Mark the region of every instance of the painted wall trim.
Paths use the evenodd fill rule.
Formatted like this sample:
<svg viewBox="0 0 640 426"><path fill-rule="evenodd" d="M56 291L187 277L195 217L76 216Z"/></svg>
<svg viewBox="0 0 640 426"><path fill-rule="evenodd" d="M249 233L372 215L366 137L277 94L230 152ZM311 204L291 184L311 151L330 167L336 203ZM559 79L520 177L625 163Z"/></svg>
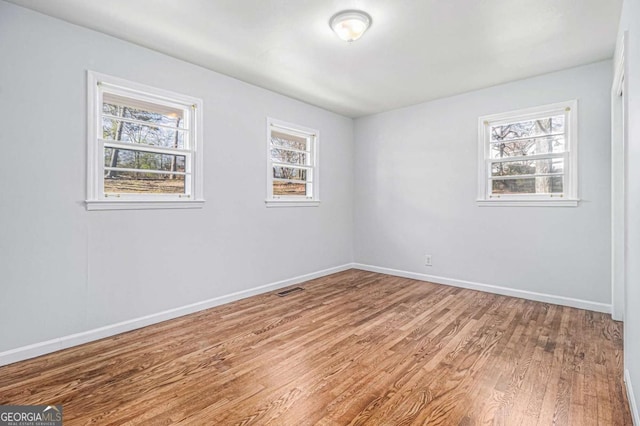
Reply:
<svg viewBox="0 0 640 426"><path fill-rule="evenodd" d="M425 281L491 293L548 303L606 313L611 313L611 305L602 303L548 294L515 289L487 284L418 273L387 268L358 263L354 263L353 267L357 269Z"/></svg>
<svg viewBox="0 0 640 426"><path fill-rule="evenodd" d="M636 402L631 381L629 370L625 369L624 375L624 379L631 412L634 425L640 426L640 416Z"/></svg>
<svg viewBox="0 0 640 426"><path fill-rule="evenodd" d="M0 366L6 365L54 352L147 326L193 313L252 296L265 293L285 287L347 270L352 268L353 264L346 264L330 268L264 285L218 297L175 308L133 319L82 332L5 351L0 353Z"/></svg>
<svg viewBox="0 0 640 426"><path fill-rule="evenodd" d="M238 300L336 273L348 270L353 268L373 272L481 291L549 303L607 313L611 313L611 305L596 302L485 284L387 268L357 263L346 264L279 281L226 295L144 316L98 328L5 351L0 353L0 366L10 364L115 335L186 315ZM636 425L640 426L638 419L638 413L632 394L631 384L627 379L627 388ZM629 375L626 370L625 378Z"/></svg>

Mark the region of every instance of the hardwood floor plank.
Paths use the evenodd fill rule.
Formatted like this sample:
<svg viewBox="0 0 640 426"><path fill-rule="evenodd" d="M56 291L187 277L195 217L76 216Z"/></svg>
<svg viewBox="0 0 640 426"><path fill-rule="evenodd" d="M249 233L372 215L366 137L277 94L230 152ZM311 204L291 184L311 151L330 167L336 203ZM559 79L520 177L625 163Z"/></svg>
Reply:
<svg viewBox="0 0 640 426"><path fill-rule="evenodd" d="M356 270L351 270L299 284L304 290L283 298L270 294L263 294L120 335L0 368L0 404L63 404L65 425L174 425L398 425L597 425L632 425L622 377L622 325L603 314Z"/></svg>

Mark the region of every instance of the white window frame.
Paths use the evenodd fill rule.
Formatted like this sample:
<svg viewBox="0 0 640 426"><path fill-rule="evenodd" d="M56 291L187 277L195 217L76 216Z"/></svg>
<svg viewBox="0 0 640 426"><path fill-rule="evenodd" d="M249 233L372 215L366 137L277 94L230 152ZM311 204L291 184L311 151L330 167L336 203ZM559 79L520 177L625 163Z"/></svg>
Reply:
<svg viewBox="0 0 640 426"><path fill-rule="evenodd" d="M478 192L477 205L482 206L543 206L574 207L578 205L578 103L576 99L568 101L484 116L480 117L478 123ZM491 168L490 147L491 127L498 125L541 118L545 118L556 115L565 115L565 153L552 155L552 156L564 158L564 171L563 192L556 194L509 194L491 195ZM525 157L514 157L514 161L529 159Z"/></svg>
<svg viewBox="0 0 640 426"><path fill-rule="evenodd" d="M265 202L267 207L316 207L320 205L319 190L319 130L267 117L267 135L266 139L267 145L267 198ZM311 169L311 173L307 174L307 182L312 183L312 196L300 196L290 195L282 196L273 194L273 169L274 163L271 157L271 132L275 130L282 133L286 133L294 136L306 138L309 146L310 164L304 168Z"/></svg>
<svg viewBox="0 0 640 426"><path fill-rule="evenodd" d="M203 189L203 161L202 100L188 96L88 70L87 75L88 92L87 137L87 197L86 204L87 210L152 209L185 208L202 208L204 204ZM102 122L101 117L104 92L112 93L143 101L185 110L187 119L188 136L185 140L185 146L178 154L185 156L185 194L105 194L104 189L104 156L105 142L102 138ZM169 149L143 147L148 151L173 151ZM140 147L132 146L134 150Z"/></svg>

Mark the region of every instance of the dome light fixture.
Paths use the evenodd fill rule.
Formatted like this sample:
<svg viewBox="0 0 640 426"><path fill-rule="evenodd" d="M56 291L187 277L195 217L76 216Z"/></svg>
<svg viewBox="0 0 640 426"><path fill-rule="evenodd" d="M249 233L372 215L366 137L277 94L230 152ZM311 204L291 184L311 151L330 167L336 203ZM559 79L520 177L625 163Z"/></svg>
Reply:
<svg viewBox="0 0 640 426"><path fill-rule="evenodd" d="M362 11L356 10L346 10L337 13L330 18L329 25L338 36L338 37L347 42L352 42L360 38L370 26L372 21L371 16Z"/></svg>

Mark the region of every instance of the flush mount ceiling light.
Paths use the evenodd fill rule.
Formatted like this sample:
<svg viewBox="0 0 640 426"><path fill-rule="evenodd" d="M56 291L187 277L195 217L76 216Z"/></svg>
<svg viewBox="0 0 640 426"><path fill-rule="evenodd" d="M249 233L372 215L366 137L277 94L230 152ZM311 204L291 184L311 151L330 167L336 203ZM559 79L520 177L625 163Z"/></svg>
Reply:
<svg viewBox="0 0 640 426"><path fill-rule="evenodd" d="M336 14L330 19L329 24L335 33L343 40L348 42L352 42L360 38L369 27L372 21L370 16L365 12L357 10L345 10Z"/></svg>

